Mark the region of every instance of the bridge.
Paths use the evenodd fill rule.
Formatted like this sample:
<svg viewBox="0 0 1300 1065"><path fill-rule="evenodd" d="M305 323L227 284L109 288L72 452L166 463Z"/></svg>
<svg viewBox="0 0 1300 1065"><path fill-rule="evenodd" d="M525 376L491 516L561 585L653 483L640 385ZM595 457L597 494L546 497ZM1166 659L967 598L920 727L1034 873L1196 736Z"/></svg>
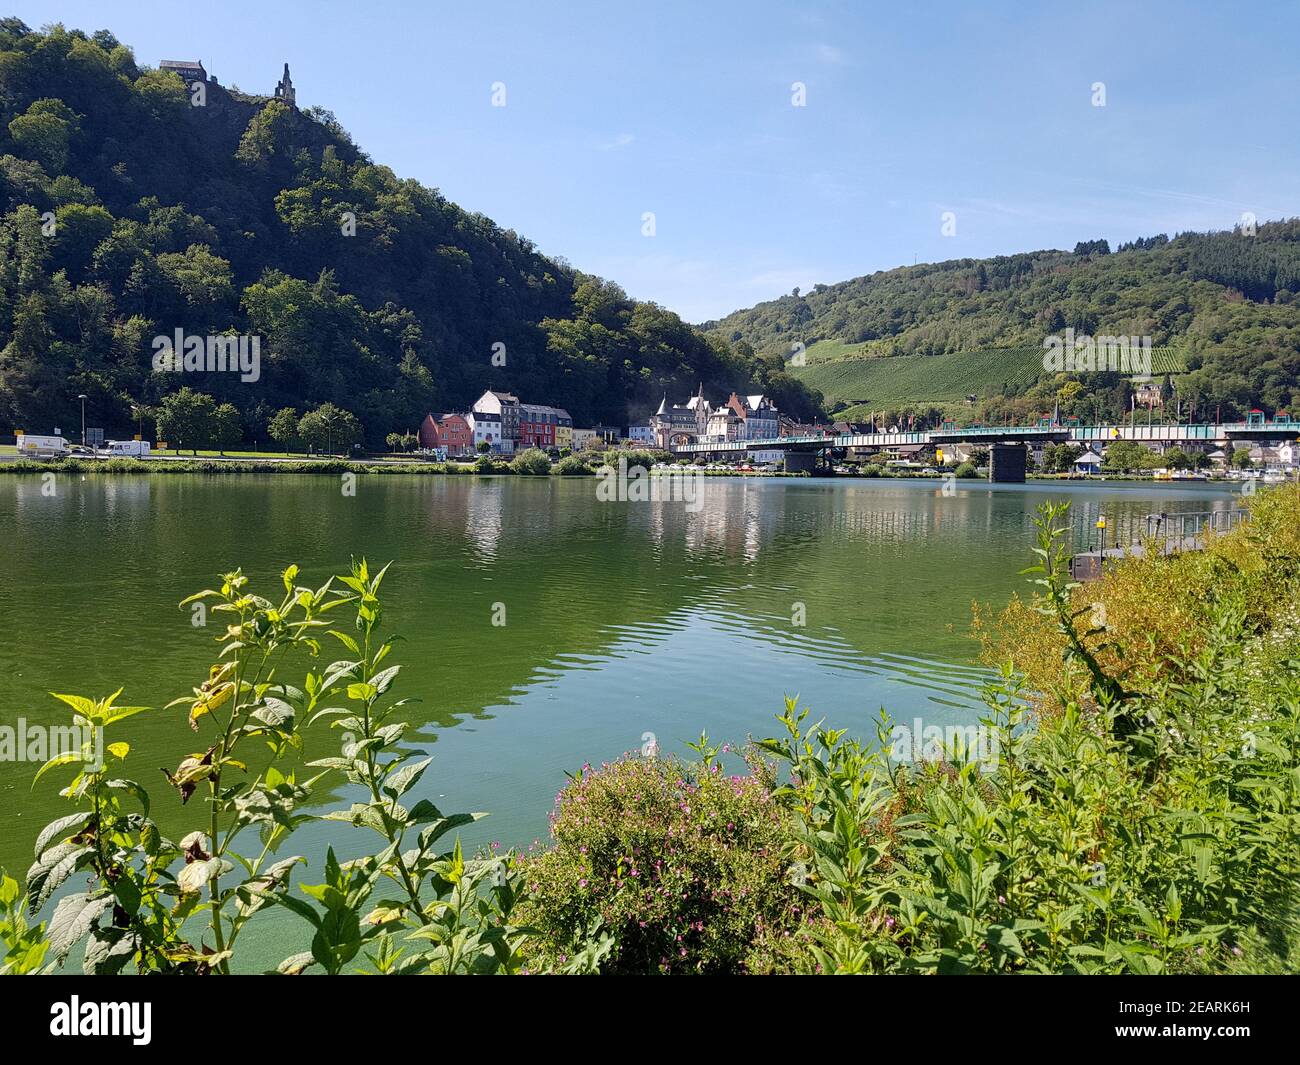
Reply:
<svg viewBox="0 0 1300 1065"><path fill-rule="evenodd" d="M1018 426L957 425L947 421L940 428L917 431L803 435L751 440L706 440L670 446L671 453L680 457L737 455L752 451L778 451L810 454L812 461L805 464L810 471L821 456L829 458L848 449L879 450L908 445L934 445L980 443L990 445L990 481L1023 482L1025 476L1024 445L1068 442L1082 446L1103 445L1123 440L1146 444L1223 444L1300 437L1300 421L1281 413L1268 421L1254 413L1246 422L1148 425L1077 425L1042 419L1038 424Z"/></svg>

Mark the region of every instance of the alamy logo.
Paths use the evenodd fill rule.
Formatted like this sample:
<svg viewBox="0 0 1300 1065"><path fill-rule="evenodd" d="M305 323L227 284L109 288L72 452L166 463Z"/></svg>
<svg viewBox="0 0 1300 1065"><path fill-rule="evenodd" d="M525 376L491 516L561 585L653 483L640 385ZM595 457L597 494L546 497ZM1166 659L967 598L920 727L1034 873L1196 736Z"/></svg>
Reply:
<svg viewBox="0 0 1300 1065"><path fill-rule="evenodd" d="M1047 336L1043 343L1044 348L1043 367L1048 372L1116 372L1126 374L1138 380L1149 380L1151 376L1151 336L1102 336L1094 337L1087 334L1077 334L1071 326L1061 335Z"/></svg>
<svg viewBox="0 0 1300 1065"><path fill-rule="evenodd" d="M25 718L19 718L16 726L0 725L0 762L27 762L41 764L63 755L77 755L84 764L84 768L93 772L103 768L103 729L85 724L50 726L28 723Z"/></svg>
<svg viewBox="0 0 1300 1065"><path fill-rule="evenodd" d="M233 335L225 334L212 336L187 335L178 327L173 336L159 335L153 338L153 369L158 372L234 372L240 374L240 380L246 383L256 382L260 377L260 336Z"/></svg>
<svg viewBox="0 0 1300 1065"><path fill-rule="evenodd" d="M702 473L694 470L670 469L654 475L643 466L635 465L629 468L626 458L619 458L617 469L606 465L597 471L597 500L603 502L684 502L689 513L696 513L703 508Z"/></svg>
<svg viewBox="0 0 1300 1065"><path fill-rule="evenodd" d="M151 1002L82 1002L78 995L71 995L69 1002L56 1002L51 1005L50 1033L54 1036L84 1037L89 1036L130 1036L134 1045L143 1046L151 1043Z"/></svg>
<svg viewBox="0 0 1300 1065"><path fill-rule="evenodd" d="M924 725L922 718L915 718L911 726L898 724L891 730L889 755L892 761L913 763L928 761L936 762L952 759L979 762L985 770L996 769L1000 754L1000 739L997 731L983 725Z"/></svg>

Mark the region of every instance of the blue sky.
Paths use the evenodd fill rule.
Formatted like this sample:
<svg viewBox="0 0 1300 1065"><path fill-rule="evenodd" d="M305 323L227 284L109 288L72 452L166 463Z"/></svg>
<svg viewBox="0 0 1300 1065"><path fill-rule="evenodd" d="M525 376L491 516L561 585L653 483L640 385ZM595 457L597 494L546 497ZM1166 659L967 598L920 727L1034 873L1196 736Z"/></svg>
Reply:
<svg viewBox="0 0 1300 1065"><path fill-rule="evenodd" d="M217 4L65 2L9 5L28 24L110 29L150 66L165 58L199 58L225 85L268 94L288 60L301 104L329 107L372 158L533 239L540 248L699 321L802 287L911 263L1057 247L1100 236L1115 242L1164 231L1229 228L1248 210L1262 220L1300 214L1300 5L1128 2L1041 3L676 3L592 2L354 3L223 0ZM492 83L506 86L506 107L491 107ZM792 107L792 83L806 85L806 107ZM1092 106L1094 82L1105 84L1106 107ZM643 213L655 213L655 236L642 236ZM943 212L955 213L955 235L943 236Z"/></svg>

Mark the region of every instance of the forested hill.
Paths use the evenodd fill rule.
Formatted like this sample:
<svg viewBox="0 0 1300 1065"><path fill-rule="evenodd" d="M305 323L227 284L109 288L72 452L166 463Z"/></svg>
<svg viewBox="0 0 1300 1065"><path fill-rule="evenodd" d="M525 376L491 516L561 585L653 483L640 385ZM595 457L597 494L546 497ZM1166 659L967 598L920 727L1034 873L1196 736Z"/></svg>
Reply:
<svg viewBox="0 0 1300 1065"><path fill-rule="evenodd" d="M485 387L507 388L528 401L565 405L581 425L643 415L667 393L766 389L790 412L809 416L816 407L803 387L785 374L779 356L766 360L699 332L659 306L631 301L618 287L541 254L527 239L457 207L431 188L398 177L360 152L328 110L296 108L206 82L202 107L179 76L138 65L132 51L104 30L90 35L57 27L34 33L15 18L0 20L0 428L41 432L78 423L78 394L86 394L90 423L119 433L136 424L133 413L186 384L238 407L246 440L265 439L266 422L282 407L304 410L326 401L356 413L373 445L390 432L412 429L429 409L464 407ZM186 334L259 336L262 372L257 382L241 382L237 374L155 372L153 338Z"/></svg>
<svg viewBox="0 0 1300 1065"><path fill-rule="evenodd" d="M1160 235L1110 249L1105 240L1082 242L1073 252L1043 251L980 260L964 259L890 270L766 302L702 326L714 337L733 343L746 342L759 353L790 358L792 352L824 342L808 362L821 360L822 370L797 371L815 383L833 380L825 361L901 355L930 356L956 352L993 352L1041 348L1045 337L1072 326L1078 334L1151 336L1155 348L1170 348L1189 372L1176 381L1181 399L1239 414L1255 405L1271 411L1300 405L1300 219L1258 225L1254 235L1241 231ZM1047 409L1060 383L1026 378L1006 390L1036 388ZM1097 381L1081 381L1082 391L1104 386L1115 406L1128 404L1100 374ZM914 357L905 363L910 374L927 365ZM989 357L990 374L1000 361ZM853 380L846 366L842 378Z"/></svg>

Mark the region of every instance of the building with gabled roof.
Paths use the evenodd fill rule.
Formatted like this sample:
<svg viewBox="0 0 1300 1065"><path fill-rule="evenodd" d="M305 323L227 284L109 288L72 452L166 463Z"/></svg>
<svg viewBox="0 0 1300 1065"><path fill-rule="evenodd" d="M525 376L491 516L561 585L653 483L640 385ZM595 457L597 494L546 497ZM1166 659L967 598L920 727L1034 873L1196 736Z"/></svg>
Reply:
<svg viewBox="0 0 1300 1065"><path fill-rule="evenodd" d="M159 64L159 70L174 73L181 77L187 86L196 81L206 82L209 77L200 60L162 60Z"/></svg>

